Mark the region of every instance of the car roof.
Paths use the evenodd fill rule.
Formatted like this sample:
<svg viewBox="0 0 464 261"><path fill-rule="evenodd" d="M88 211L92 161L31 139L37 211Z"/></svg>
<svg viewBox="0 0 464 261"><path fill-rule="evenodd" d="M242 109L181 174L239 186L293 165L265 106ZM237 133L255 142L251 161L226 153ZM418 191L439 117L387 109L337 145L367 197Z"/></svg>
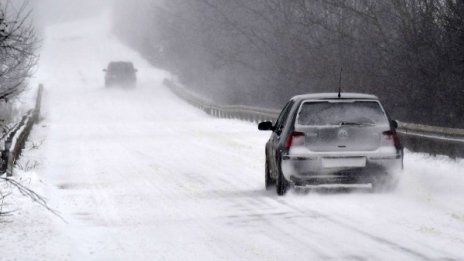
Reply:
<svg viewBox="0 0 464 261"><path fill-rule="evenodd" d="M310 94L306 94L294 96L292 99L296 101L305 100L325 100L346 99L359 99L374 100L378 100L378 97L374 95L369 94L355 93L341 93L340 98L338 98L338 93L312 93Z"/></svg>
<svg viewBox="0 0 464 261"><path fill-rule="evenodd" d="M113 61L108 64L111 66L133 66L133 63L128 61Z"/></svg>

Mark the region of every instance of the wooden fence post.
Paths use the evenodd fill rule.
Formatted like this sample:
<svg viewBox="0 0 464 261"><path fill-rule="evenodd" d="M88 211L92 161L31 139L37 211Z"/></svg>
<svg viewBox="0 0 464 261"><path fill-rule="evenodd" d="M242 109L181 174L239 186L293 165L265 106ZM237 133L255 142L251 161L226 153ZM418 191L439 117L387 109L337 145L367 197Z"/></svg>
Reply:
<svg viewBox="0 0 464 261"><path fill-rule="evenodd" d="M40 119L40 114L42 99L43 88L43 84L39 84L39 88L37 94L36 101L33 118L35 123L38 123Z"/></svg>

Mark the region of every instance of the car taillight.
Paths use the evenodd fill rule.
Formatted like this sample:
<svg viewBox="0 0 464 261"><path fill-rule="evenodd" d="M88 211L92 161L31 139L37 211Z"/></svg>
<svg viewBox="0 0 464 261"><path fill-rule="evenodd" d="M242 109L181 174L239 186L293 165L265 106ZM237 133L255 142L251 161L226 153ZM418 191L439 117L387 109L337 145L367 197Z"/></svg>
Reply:
<svg viewBox="0 0 464 261"><path fill-rule="evenodd" d="M289 133L286 139L283 147L288 149L292 146L299 145L304 145L304 139L305 135L303 132L299 132L293 131Z"/></svg>
<svg viewBox="0 0 464 261"><path fill-rule="evenodd" d="M388 131L384 131L383 134L386 140L391 141L392 144L398 149L402 148L401 147L401 144L398 136L397 133L390 130Z"/></svg>

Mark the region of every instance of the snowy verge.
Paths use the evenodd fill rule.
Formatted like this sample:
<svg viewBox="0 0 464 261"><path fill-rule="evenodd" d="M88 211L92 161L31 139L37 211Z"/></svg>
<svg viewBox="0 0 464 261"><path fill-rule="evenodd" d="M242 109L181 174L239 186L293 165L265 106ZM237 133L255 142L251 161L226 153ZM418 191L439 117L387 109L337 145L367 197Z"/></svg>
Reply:
<svg viewBox="0 0 464 261"><path fill-rule="evenodd" d="M36 94L34 107L26 113L24 115L19 123L7 133L4 136L4 140L0 141L4 144L1 147L0 172L2 173L6 172L8 176L13 175L13 170L15 162L19 158L23 148L32 128L34 123L38 121L40 116L40 110L43 88L44 87L40 86Z"/></svg>

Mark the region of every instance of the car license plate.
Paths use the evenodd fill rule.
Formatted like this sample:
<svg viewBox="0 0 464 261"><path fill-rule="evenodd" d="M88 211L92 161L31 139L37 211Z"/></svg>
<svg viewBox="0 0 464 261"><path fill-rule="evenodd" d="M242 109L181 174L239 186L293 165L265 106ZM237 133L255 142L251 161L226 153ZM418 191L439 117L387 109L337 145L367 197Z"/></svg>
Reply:
<svg viewBox="0 0 464 261"><path fill-rule="evenodd" d="M344 157L342 158L323 158L322 161L322 167L325 168L333 168L352 167L365 167L366 165L366 158L364 157Z"/></svg>

